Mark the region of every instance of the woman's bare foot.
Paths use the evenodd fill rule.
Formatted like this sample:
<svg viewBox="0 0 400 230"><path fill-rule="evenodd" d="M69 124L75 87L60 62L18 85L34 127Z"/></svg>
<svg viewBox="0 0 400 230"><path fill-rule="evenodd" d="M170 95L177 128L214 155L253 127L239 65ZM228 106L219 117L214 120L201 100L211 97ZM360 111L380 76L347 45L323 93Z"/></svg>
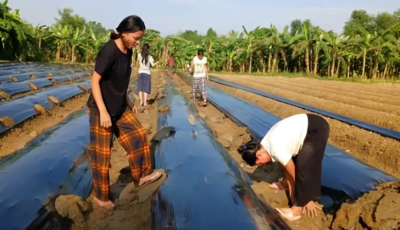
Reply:
<svg viewBox="0 0 400 230"><path fill-rule="evenodd" d="M303 207L295 206L293 206L290 208L292 212L292 214L294 217L299 216L301 216L303 209Z"/></svg>
<svg viewBox="0 0 400 230"><path fill-rule="evenodd" d="M100 200L93 196L93 200L96 204L109 210L113 210L115 207L114 203L111 201L110 200L105 202Z"/></svg>
<svg viewBox="0 0 400 230"><path fill-rule="evenodd" d="M163 175L160 172L156 171L154 171L154 172L142 178L141 177L139 183L138 187L140 187L144 185L152 182L160 178Z"/></svg>
<svg viewBox="0 0 400 230"><path fill-rule="evenodd" d="M287 184L283 181L281 182L275 182L269 185L270 187L275 189L282 190L286 190L288 189Z"/></svg>

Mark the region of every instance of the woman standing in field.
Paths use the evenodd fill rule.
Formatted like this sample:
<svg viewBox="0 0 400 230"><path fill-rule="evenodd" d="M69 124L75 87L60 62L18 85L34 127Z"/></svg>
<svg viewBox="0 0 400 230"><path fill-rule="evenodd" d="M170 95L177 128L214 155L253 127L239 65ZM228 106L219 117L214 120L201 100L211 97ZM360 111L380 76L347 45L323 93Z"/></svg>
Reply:
<svg viewBox="0 0 400 230"><path fill-rule="evenodd" d="M194 57L191 63L191 70L195 73L191 72L193 75L192 91L193 95L193 100L196 101L196 92L201 86L201 90L203 99L203 106L207 106L206 80L210 79L209 78L207 69L208 67L207 57L204 56L203 50L199 50L197 54L199 54L198 55Z"/></svg>
<svg viewBox="0 0 400 230"><path fill-rule="evenodd" d="M88 100L90 128L90 140L89 151L93 175L93 199L98 205L111 210L116 206L109 200L109 166L111 151L113 134L116 135L121 145L127 152L129 156L129 163L134 183L137 187L141 187L156 180L161 177L161 172L153 172L149 146L147 139L147 133L135 116L136 108L130 100L127 91L131 72L132 48L139 44L145 30L145 25L140 17L134 15L124 18L116 30L111 33L110 39L101 49L96 58L95 68L92 75L91 84L92 92Z"/></svg>
<svg viewBox="0 0 400 230"><path fill-rule="evenodd" d="M265 164L271 161L278 162L284 173L284 181L271 184L271 187L282 190L289 190L291 204L292 208L278 208L277 211L286 219L291 221L299 219L302 213L307 211L312 217L316 215L316 208L323 209L313 202L319 199L321 191L321 184L322 162L329 135L330 129L328 122L320 116L312 114L297 114L284 119L272 126L261 142L262 143L252 140L242 145L238 150L244 160L251 166Z"/></svg>
<svg viewBox="0 0 400 230"><path fill-rule="evenodd" d="M140 63L138 80L137 83L137 90L139 91L140 105L143 106L147 106L147 97L149 93L150 95L151 89L151 77L150 70L151 66L153 66L157 64L149 53L150 46L148 44L144 44L142 47L141 53L138 54L138 59Z"/></svg>

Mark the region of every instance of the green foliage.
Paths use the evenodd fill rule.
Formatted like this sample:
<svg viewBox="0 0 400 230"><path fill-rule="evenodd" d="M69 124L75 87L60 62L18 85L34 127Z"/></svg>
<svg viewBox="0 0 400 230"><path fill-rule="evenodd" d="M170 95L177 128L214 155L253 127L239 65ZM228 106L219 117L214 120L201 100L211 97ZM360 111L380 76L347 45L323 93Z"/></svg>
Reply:
<svg viewBox="0 0 400 230"><path fill-rule="evenodd" d="M17 10L12 11L8 6L8 0L0 4L0 34L1 40L0 51L2 59L15 59L33 61L53 61L89 62L93 60L101 45L107 41L109 32L98 22L88 22L82 17L73 13L73 10L66 8L58 11L59 15L56 19L56 23L50 26L38 25L35 26L31 24L23 22Z"/></svg>
<svg viewBox="0 0 400 230"><path fill-rule="evenodd" d="M294 20L280 32L273 24L266 27L258 27L249 32L243 25L242 31L231 31L225 35L219 35L210 27L205 35L200 34L195 30L187 30L176 35L162 37L159 31L148 29L140 44L150 44L150 54L159 62L161 67L167 66L168 58L173 55L177 68L185 69L187 65L196 54L198 49L203 49L209 61L210 69L214 71L247 73L280 74L316 76L327 76L331 78L354 79L393 79L399 77L400 63L399 59L400 51L400 9L392 13L382 12L375 15L369 15L365 10L354 10L349 19L345 24L341 35L337 34L332 31L326 31L315 25L309 20ZM83 17L74 13L72 9L65 8L58 11L59 15L53 25L34 25L24 22L21 18L18 10L11 10L5 0L0 6L0 58L39 61L93 62L99 49L109 38L109 31L98 22L88 21ZM134 63L141 47L135 48Z"/></svg>

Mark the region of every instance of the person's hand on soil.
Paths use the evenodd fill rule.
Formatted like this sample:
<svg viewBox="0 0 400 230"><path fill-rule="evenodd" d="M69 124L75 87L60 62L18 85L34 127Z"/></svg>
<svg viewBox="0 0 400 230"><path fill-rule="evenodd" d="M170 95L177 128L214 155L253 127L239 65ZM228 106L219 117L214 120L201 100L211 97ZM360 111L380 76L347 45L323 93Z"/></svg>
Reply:
<svg viewBox="0 0 400 230"><path fill-rule="evenodd" d="M100 112L100 122L102 127L107 128L111 127L112 123L111 122L111 118L107 111L103 112Z"/></svg>
<svg viewBox="0 0 400 230"><path fill-rule="evenodd" d="M316 204L312 201L310 201L307 205L303 207L303 213L305 213L309 216L312 217L316 217L318 216L317 213L318 210L322 211L322 207L315 205Z"/></svg>

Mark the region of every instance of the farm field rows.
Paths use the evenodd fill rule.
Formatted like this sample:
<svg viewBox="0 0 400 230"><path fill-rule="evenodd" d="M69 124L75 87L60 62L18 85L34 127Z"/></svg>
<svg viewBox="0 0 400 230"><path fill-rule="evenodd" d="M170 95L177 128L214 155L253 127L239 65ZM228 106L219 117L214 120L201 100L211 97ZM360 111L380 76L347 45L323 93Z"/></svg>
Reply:
<svg viewBox="0 0 400 230"><path fill-rule="evenodd" d="M8 69L7 75L0 75L4 79L14 79L13 81L0 84L0 121L0 158L5 156L23 147L26 142L40 134L44 130L58 123L67 116L82 107L75 101L85 101L82 95L89 90L90 86L87 82L89 74L87 67L82 67L74 65L49 65L29 64L25 65L21 64L12 65L8 63L3 63L0 67L0 74L3 69ZM15 79L13 78L21 74L14 74L9 72L24 72L24 78ZM35 115L37 119L32 119Z"/></svg>
<svg viewBox="0 0 400 230"><path fill-rule="evenodd" d="M371 229L364 226L366 225L376 230L386 221L386 225L397 226L399 222L392 220L394 216L388 212L383 213L381 210L395 209L394 203L400 202L400 197L398 193L399 184L395 182L381 185L377 187L377 191L372 191L364 195L352 204L343 204L341 209L332 216L330 213L326 214L313 219L306 217L294 222L288 222L293 229L350 229L357 225L356 229ZM333 119L326 118L331 126L331 134L329 142L368 164L385 171L392 175L399 177L398 164L399 155L397 150L400 148L399 142L343 123ZM307 111L282 103L257 95L241 90L222 85L211 81L209 84L219 88L235 96L245 100L281 118L289 116L296 113L307 112ZM286 195L282 192L271 191L265 182L254 182L253 189L260 199L265 199L274 207L281 207L287 205ZM247 77L235 76L218 75L220 78L270 93L272 93L261 86L264 82L260 82L251 77ZM380 202L376 201L385 196L387 196L387 200ZM236 149L230 150L232 155L238 155ZM369 219L375 215L380 215L379 219ZM227 126L225 122L220 122L223 126ZM365 87L360 84L360 88ZM240 160L240 155L236 159ZM325 103L332 104L330 101ZM320 80L321 84L325 82ZM275 78L271 77L271 81ZM307 100L303 103L307 104Z"/></svg>
<svg viewBox="0 0 400 230"><path fill-rule="evenodd" d="M279 77L259 77L226 75L212 74L219 78L269 93L322 109L378 125L396 130L400 130L399 117L395 107L392 111L385 112L377 111L380 109L366 109L361 102L357 104L356 96L347 96L347 93L354 93L353 86L359 90L364 90L361 96L371 95L370 92L374 85L368 85L353 83L323 81L301 78L296 79ZM399 177L400 155L398 149L400 149L400 142L344 123L330 118L326 118L329 122L331 126L330 143L344 150L350 154L392 175ZM308 112L299 108L289 105L258 95L212 82L209 83L220 88L232 94L257 105L281 118L289 116L296 113ZM393 94L390 100L394 103L395 100L400 101L400 93L394 93L396 89L400 89L399 85L380 85L381 93ZM333 89L325 88L331 86L331 82L338 89ZM336 98L331 93L339 95ZM380 108L386 107L382 104ZM342 103L337 101L342 99ZM386 87L387 91L383 91ZM374 102L371 97L372 104Z"/></svg>
<svg viewBox="0 0 400 230"><path fill-rule="evenodd" d="M83 87L79 85L78 91L66 97L65 94L71 91L65 89L58 95L63 95L64 100L53 103L58 98L52 98L51 95L46 95L44 101L49 100L45 103L54 104L51 108L41 111L29 118L14 125L9 129L0 134L0 158L4 167L20 160L23 155L13 157L13 153L24 148L26 144L32 141L42 133L51 128L57 125L66 118L80 111L86 104L90 90L90 84ZM138 229L149 229L151 217L150 203L149 199L142 203L135 199L119 205L115 211L118 215L106 211L92 204L90 196L87 200L91 211L86 213L74 212L70 212L70 215L75 215L76 218L84 217L86 221L83 223L76 219L73 221L77 221L74 227L80 228L85 226L91 229L124 229L129 228L133 226ZM112 151L111 166L110 171L111 193L119 194L125 188L121 186L121 182L126 183L131 182L130 174L123 170L129 166L126 153L116 140ZM137 115L143 126L148 130L149 135L149 139L157 132L157 102L154 102L149 108L143 109L139 108L140 113ZM14 95L0 103L0 117L2 117L2 106L5 104L62 86L73 86L73 84L90 79L86 76L75 81L65 81L61 83L55 83L50 86L38 91L33 90L19 94ZM59 204L67 209L81 203L80 198L73 195L71 196L61 196ZM153 93L149 98L154 97L161 78L161 74L154 74L152 84ZM73 150L80 143L70 143ZM19 108L16 108L12 111L16 114L20 113ZM63 134L73 138L74 133ZM71 130L80 136L78 130ZM127 187L124 192L132 195L131 191L126 191ZM5 124L1 122L0 127L4 127ZM56 139L62 144L62 139ZM52 78L46 77L50 81L51 83ZM67 164L62 167L69 167ZM5 202L12 202L10 199ZM11 156L7 160L6 157ZM61 211L66 210L61 208Z"/></svg>
<svg viewBox="0 0 400 230"><path fill-rule="evenodd" d="M44 88L16 94L5 99L0 105L0 113L2 105L62 86L72 87L72 95L70 88L56 94L60 99L55 96L44 94L47 101L43 106L44 110L4 131L0 136L1 157L23 148L25 144L47 129L59 123L66 117L80 110L85 106L88 95L90 85L81 85L90 78L84 77L59 83L53 82L51 76L47 76L42 79L47 79L53 84ZM110 181L112 185L112 193L118 193L123 191L136 197L126 202L118 203L115 211L109 212L103 210L92 204L90 195L86 202L91 206L90 211L84 212L74 210L68 215L77 217L73 220L75 228L111 229L122 229L133 226L143 229L151 229L151 198L141 203L136 198L137 191L123 185L131 180L125 169L128 165L127 157L125 152L116 140L113 147L110 171ZM331 132L330 143L366 162L395 176L400 174L397 170L400 154L395 150L400 148L399 142L378 135L343 123L332 119L327 119L331 126ZM321 97L324 91L328 93L328 89L323 89L325 81L315 81L307 79L311 83L291 81L283 78L277 80L262 78L230 76L217 76L223 79L251 87L294 100L303 97L302 103L308 104L318 107L323 104L327 104L334 108L345 105L363 108L352 100L353 106L344 97L339 105L333 98ZM198 107L199 114L211 128L215 137L245 171L251 173L255 169L247 168L236 150L241 144L250 138L245 128L239 127L210 103L206 108ZM208 83L252 103L282 118L297 113L304 112L304 110L240 90L221 85L213 82ZM252 188L261 201L265 202L273 207L282 207L288 203L284 192L277 192L270 188L267 183L254 181ZM312 229L310 230L330 229L333 218L332 214L324 214L315 219L305 216L299 221L286 223L293 229L298 230ZM138 117L142 124L149 132L149 140L157 131L157 121L158 107L157 101L146 109L139 107ZM152 75L152 93L149 98L155 97L155 93L166 83L163 79L166 73L155 71ZM191 96L191 87L175 75L172 79L178 86L177 90L189 97ZM81 202L78 196L62 196L63 207L72 207ZM339 95L340 90L355 92L350 86L338 84L336 92L332 86L330 91ZM132 94L136 100L135 85L131 83ZM356 85L362 90L368 91L365 85ZM343 221L345 217L338 217L337 221ZM310 104L319 100L326 100L315 104ZM355 113L355 119L363 115ZM85 218L84 222L80 222L80 217ZM378 86L382 87L398 87L396 86ZM296 92L288 90L296 88ZM189 116L187 122L192 123ZM367 201L375 198L367 197ZM275 89L274 93L268 90ZM392 116L398 116L394 112Z"/></svg>
<svg viewBox="0 0 400 230"><path fill-rule="evenodd" d="M203 118L210 127L220 143L222 143L225 148L244 170L250 173L254 172L255 169L246 167L247 164L243 161L240 155L237 151L241 144L250 140L250 136L246 131L246 127L238 127L233 121L228 118L219 110L211 104L206 107L198 107L199 111L199 115ZM253 181L252 188L260 200L273 207L274 208L286 206L288 201L284 192L278 192L275 190L270 188L266 182L261 182ZM319 218L315 219L305 216L301 221L297 221L293 223L287 222L288 225L294 230L313 230L328 229L329 225L332 220L332 216L320 215ZM176 75L173 80L177 82L179 88L187 97L191 97L191 86L187 84Z"/></svg>

